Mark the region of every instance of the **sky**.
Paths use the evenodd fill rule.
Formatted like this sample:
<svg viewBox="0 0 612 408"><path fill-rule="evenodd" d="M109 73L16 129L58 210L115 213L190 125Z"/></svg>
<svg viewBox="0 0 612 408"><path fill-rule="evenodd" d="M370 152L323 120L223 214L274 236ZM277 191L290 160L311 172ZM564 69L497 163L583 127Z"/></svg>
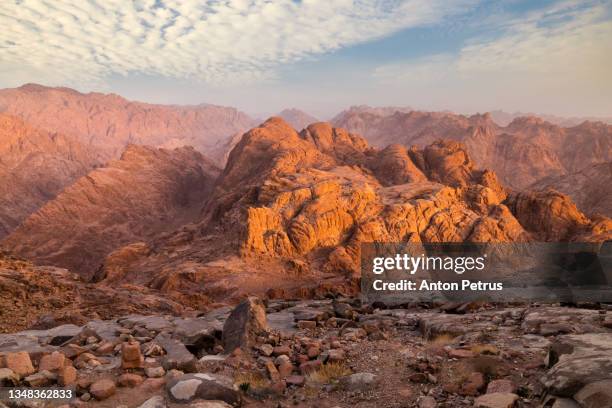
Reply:
<svg viewBox="0 0 612 408"><path fill-rule="evenodd" d="M534 112L567 116L612 116L612 1L532 0L168 0L2 0L0 10L0 88L15 87L29 82L74 88L83 91L113 92L131 99L156 103L191 104L207 103L232 106L259 117L295 106L325 120L350 105L405 106L426 110L446 110L468 113L496 110Z"/></svg>

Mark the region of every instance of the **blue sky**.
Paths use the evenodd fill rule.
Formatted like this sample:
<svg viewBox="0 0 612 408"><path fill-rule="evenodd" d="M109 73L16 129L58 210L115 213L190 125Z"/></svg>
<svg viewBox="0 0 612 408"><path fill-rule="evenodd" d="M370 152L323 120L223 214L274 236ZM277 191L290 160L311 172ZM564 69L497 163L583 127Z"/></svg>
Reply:
<svg viewBox="0 0 612 408"><path fill-rule="evenodd" d="M0 87L11 87L30 82L73 87L83 91L115 92L129 98L151 102L188 104L207 103L235 106L254 115L263 116L288 107L298 107L324 119L354 104L411 106L418 109L449 110L467 113L497 109L576 116L612 116L612 19L611 1L587 1L381 0L149 0L126 2L122 0L7 0L0 7L0 65Z"/></svg>

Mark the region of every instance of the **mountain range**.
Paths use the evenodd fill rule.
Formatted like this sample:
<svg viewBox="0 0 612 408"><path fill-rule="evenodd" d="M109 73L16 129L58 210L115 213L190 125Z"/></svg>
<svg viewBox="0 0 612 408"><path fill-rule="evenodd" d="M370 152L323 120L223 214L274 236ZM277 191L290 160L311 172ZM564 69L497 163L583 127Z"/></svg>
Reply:
<svg viewBox="0 0 612 408"><path fill-rule="evenodd" d="M267 292L270 297L314 297L330 292L353 292L359 275L360 244L371 242L450 242L601 241L612 238L609 188L612 132L609 125L589 121L567 129L534 117L517 118L506 126L498 126L489 114L466 116L445 112L419 112L408 109L353 107L328 122L315 122L299 128L315 118L294 109L255 126L252 119L234 109L211 106L185 107L141 104L114 95L83 94L67 89L30 85L0 92L0 189L3 193L0 209L1 247L16 256L44 265L66 269L98 287L130 287L161 294L181 307L202 308L216 302L230 302L250 293Z"/></svg>

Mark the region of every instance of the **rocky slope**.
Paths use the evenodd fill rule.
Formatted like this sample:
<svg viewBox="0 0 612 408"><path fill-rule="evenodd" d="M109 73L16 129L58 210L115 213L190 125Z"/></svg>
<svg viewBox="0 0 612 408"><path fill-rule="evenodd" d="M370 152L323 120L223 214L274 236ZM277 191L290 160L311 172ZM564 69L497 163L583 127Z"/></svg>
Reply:
<svg viewBox="0 0 612 408"><path fill-rule="evenodd" d="M169 150L132 145L128 147L119 160L111 161L107 166L95 170L80 179L25 220L22 225L4 240L3 245L16 254L44 264L66 267L87 277L92 278L106 255L123 245L136 243L175 229L197 217L219 171L214 165L193 149L187 147Z"/></svg>
<svg viewBox="0 0 612 408"><path fill-rule="evenodd" d="M250 296L234 308L220 308L196 316L148 315L132 314L114 318L0 335L0 380L4 386L47 387L57 384L74 389L75 394L69 406L160 408L185 407L191 408L351 406L363 408L384 407L524 408L555 407L605 408L611 406L612 319L608 310L518 306L502 308L484 304L442 305L429 310L418 308L379 309L350 298L313 301L264 301Z"/></svg>
<svg viewBox="0 0 612 408"><path fill-rule="evenodd" d="M599 164L594 164L584 168L580 171L560 176L541 179L530 187L531 190L540 190L548 188L552 188L573 198L579 208L584 209L585 213L594 215L597 214L612 214L612 161Z"/></svg>
<svg viewBox="0 0 612 408"><path fill-rule="evenodd" d="M312 124L299 133L280 118L273 118L246 133L230 154L228 162L206 204L200 222L153 241L137 251L128 251L130 257L119 253L108 258L101 273L106 279L135 282L161 290L189 292L213 279L217 285L207 285L199 292L214 297L260 292L267 289L282 296L307 296L324 293L334 286L340 292L351 289L342 285L338 278L358 277L361 242L473 242L603 240L611 237L612 225L608 218L589 219L564 195L557 193L508 193L491 171L478 169L460 142L438 141L422 149L393 146L380 150L370 147L362 137L325 123Z"/></svg>
<svg viewBox="0 0 612 408"><path fill-rule="evenodd" d="M43 131L32 127L15 117L0 114L0 239L15 229L25 218L38 209L47 201L57 196L63 189L101 163L97 154L77 141L60 133Z"/></svg>
<svg viewBox="0 0 612 408"><path fill-rule="evenodd" d="M0 111L20 118L32 126L67 135L103 153L109 158L118 158L128 144L138 144L171 148L189 145L208 155L221 164L225 152L222 148L228 138L255 125L254 121L245 114L232 108L210 105L187 106L165 105L157 105L130 101L114 94L89 93L84 94L68 88L51 88L33 84L29 84L18 88L0 90Z"/></svg>
<svg viewBox="0 0 612 408"><path fill-rule="evenodd" d="M186 312L186 308L166 294L162 295L147 288L124 285L104 286L83 283L79 275L62 268L46 266L36 266L31 263L0 252L0 290L3 295L0 299L0 333L5 333L28 329L47 329L63 324L73 324L82 325L93 319L110 319L120 315L135 313L154 313L179 315Z"/></svg>
<svg viewBox="0 0 612 408"><path fill-rule="evenodd" d="M577 126L564 128L535 117L523 117L515 119L505 127L497 126L489 114L465 116L448 113L411 111L406 113L397 111L391 113L348 111L334 119L334 125L362 134L373 144L380 147L395 143L407 146L417 145L421 147L441 138L464 142L471 157L481 166L492 169L499 176L502 183L512 188L523 189L541 180L576 173L591 165L609 162L612 156L612 126L596 122L584 122Z"/></svg>
<svg viewBox="0 0 612 408"><path fill-rule="evenodd" d="M305 112L294 108L290 109L286 109L280 112L277 116L281 118L294 127L298 131L305 128L310 124L315 123L320 121L313 116Z"/></svg>

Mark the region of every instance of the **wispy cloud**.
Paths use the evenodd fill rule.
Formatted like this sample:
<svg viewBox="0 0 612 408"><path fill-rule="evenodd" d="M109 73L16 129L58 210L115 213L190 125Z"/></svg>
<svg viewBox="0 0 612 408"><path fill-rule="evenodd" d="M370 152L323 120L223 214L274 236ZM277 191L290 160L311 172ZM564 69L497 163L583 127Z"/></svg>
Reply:
<svg viewBox="0 0 612 408"><path fill-rule="evenodd" d="M487 106L514 106L520 109L543 109L555 111L576 112L581 110L609 114L612 109L612 102L608 96L612 91L612 27L610 3L597 1L564 1L519 17L507 19L501 26L501 33L497 35L472 39L456 53L430 56L416 60L381 65L374 70L374 78L381 84L390 84L421 93L433 104L445 99L455 101L456 108Z"/></svg>
<svg viewBox="0 0 612 408"><path fill-rule="evenodd" d="M257 80L273 75L275 67L326 53L358 43L383 37L401 29L439 22L446 17L463 11L478 0L457 0L450 2L438 0L135 0L5 0L0 3L0 71L3 76L12 74L16 80L37 78L51 82L95 82L115 74L124 75L133 73L195 79L213 83Z"/></svg>

